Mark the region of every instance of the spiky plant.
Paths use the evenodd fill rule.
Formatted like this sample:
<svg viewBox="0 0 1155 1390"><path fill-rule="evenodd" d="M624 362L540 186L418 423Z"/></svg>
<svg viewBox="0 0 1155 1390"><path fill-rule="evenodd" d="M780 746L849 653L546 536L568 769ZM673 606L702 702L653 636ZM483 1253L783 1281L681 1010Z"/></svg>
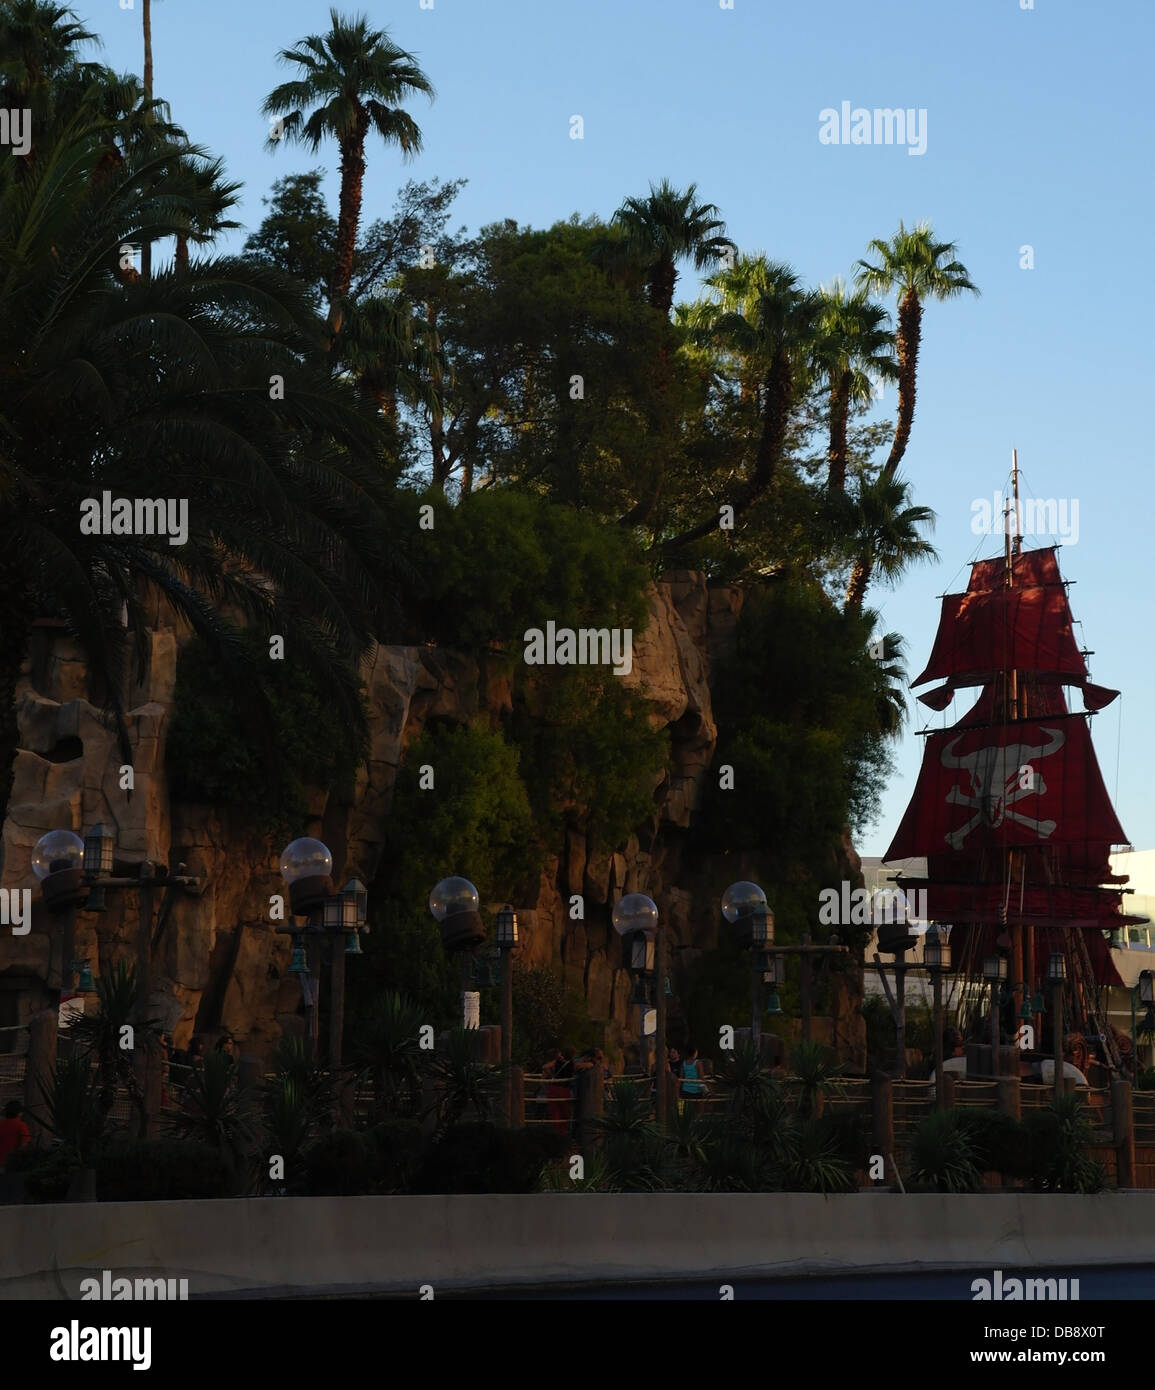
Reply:
<svg viewBox="0 0 1155 1390"><path fill-rule="evenodd" d="M949 1193L975 1192L981 1187L981 1175L976 1164L976 1151L970 1136L959 1124L953 1111L940 1111L926 1116L916 1132L912 1146L914 1169L910 1178L914 1184L927 1190Z"/></svg>

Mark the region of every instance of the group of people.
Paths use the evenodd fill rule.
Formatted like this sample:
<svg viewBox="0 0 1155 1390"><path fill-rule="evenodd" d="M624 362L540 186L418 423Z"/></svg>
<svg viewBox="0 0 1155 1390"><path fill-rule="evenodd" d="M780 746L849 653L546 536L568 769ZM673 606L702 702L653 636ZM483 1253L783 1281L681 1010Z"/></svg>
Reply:
<svg viewBox="0 0 1155 1390"><path fill-rule="evenodd" d="M548 1123L560 1133L570 1133L574 1118L574 1080L579 1072L600 1069L604 1080L608 1080L611 1074L602 1048L592 1047L577 1055L573 1046L553 1048L542 1069Z"/></svg>
<svg viewBox="0 0 1155 1390"><path fill-rule="evenodd" d="M687 1099L704 1099L709 1093L703 1066L697 1046L692 1043L688 1043L682 1052L676 1047L668 1047L667 1052L667 1067L669 1074L676 1080L679 1105ZM652 1093L656 1092L656 1080L652 1085Z"/></svg>

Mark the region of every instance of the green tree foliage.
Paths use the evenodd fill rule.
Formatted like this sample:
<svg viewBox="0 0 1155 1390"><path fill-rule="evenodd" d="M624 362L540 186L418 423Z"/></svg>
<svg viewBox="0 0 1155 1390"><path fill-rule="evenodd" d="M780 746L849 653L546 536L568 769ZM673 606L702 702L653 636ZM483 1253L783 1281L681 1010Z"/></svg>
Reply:
<svg viewBox="0 0 1155 1390"><path fill-rule="evenodd" d="M424 1020L438 1026L460 1018L459 975L442 948L438 927L428 910L428 897L434 885L449 874L463 874L476 884L483 902L516 900L533 887L543 858L528 797L519 769L518 752L486 728L433 725L409 749L398 775L392 810L384 826L384 842L373 899L373 929L365 945L365 958L350 985L350 1012L354 1028L373 1026L369 1005L373 994L385 987L402 992L427 1013ZM422 788L423 768L433 770L434 788Z"/></svg>
<svg viewBox="0 0 1155 1390"><path fill-rule="evenodd" d="M479 493L453 508L434 494L410 495L408 505L415 511L418 504L434 506L433 529L421 532L427 593L420 613L421 637L472 651L507 643L520 660L526 630L553 621L559 626L630 627L636 634L643 630L646 614L644 591L649 575L629 538L601 524L596 516L507 489Z"/></svg>
<svg viewBox="0 0 1155 1390"><path fill-rule="evenodd" d="M870 616L840 613L817 584L783 581L751 594L740 618L732 654L719 669L715 687L715 711L720 731L714 774L709 780L703 823L712 848L755 855L766 887L772 885L777 924L789 937L816 924L820 889L842 881L832 854L847 822L870 823L888 764L880 718L887 676L869 656ZM716 769L733 767L734 789L721 789Z"/></svg>
<svg viewBox="0 0 1155 1390"><path fill-rule="evenodd" d="M262 691L266 722L261 726L254 702L239 705L234 690L221 679L220 664L205 642L193 641L181 653L166 755L173 799L235 809L240 818L265 830L291 831L307 818L309 787L349 787L364 750L363 726L350 726L333 720L328 702L307 670L286 678L284 664L267 661L268 643L253 633L239 639ZM342 673L350 687L356 686L351 673Z"/></svg>

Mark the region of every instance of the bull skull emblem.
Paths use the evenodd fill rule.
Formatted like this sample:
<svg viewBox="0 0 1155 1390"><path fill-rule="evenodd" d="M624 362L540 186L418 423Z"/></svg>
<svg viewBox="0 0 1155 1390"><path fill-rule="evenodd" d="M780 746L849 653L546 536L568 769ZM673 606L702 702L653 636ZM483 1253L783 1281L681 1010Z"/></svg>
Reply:
<svg viewBox="0 0 1155 1390"><path fill-rule="evenodd" d="M954 740L944 749L941 760L944 767L961 769L969 773L970 791L965 791L958 785L952 787L946 798L948 804L976 807L975 813L965 824L944 836L948 844L954 850L960 849L969 834L980 825L996 829L1007 819L1032 829L1043 841L1055 831L1056 823L1052 820L1040 820L1013 810L1013 805L1025 796L1046 794L1046 784L1033 767L1033 763L1056 752L1065 743L1065 733L1055 729L1044 729L1050 741L1043 747L1020 744L984 748L956 757L953 752L962 736Z"/></svg>

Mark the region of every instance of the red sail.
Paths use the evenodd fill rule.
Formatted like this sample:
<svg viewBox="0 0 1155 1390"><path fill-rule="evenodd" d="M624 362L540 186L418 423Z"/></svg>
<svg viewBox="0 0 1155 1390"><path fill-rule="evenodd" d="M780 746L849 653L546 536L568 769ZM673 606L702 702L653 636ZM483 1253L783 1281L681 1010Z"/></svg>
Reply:
<svg viewBox="0 0 1155 1390"><path fill-rule="evenodd" d="M911 684L915 686L932 680L949 678L952 687L982 684L995 672L1013 669L1044 674L1076 684L1086 679L1087 668L1072 631L1072 620L1065 589L1061 586L1028 587L950 594L943 597L940 623L928 667Z"/></svg>
<svg viewBox="0 0 1155 1390"><path fill-rule="evenodd" d="M1035 587L1064 584L1059 569L1055 546L1024 551L1012 558L1012 587ZM972 592L1001 589L1005 585L1006 567L1004 557L1000 556L973 563L968 590Z"/></svg>
<svg viewBox="0 0 1155 1390"><path fill-rule="evenodd" d="M1046 845L1081 845L1089 842L1122 843L1125 838L1106 792L1083 715L1063 715L1001 724L965 724L929 735L917 787L885 860L964 852Z"/></svg>

